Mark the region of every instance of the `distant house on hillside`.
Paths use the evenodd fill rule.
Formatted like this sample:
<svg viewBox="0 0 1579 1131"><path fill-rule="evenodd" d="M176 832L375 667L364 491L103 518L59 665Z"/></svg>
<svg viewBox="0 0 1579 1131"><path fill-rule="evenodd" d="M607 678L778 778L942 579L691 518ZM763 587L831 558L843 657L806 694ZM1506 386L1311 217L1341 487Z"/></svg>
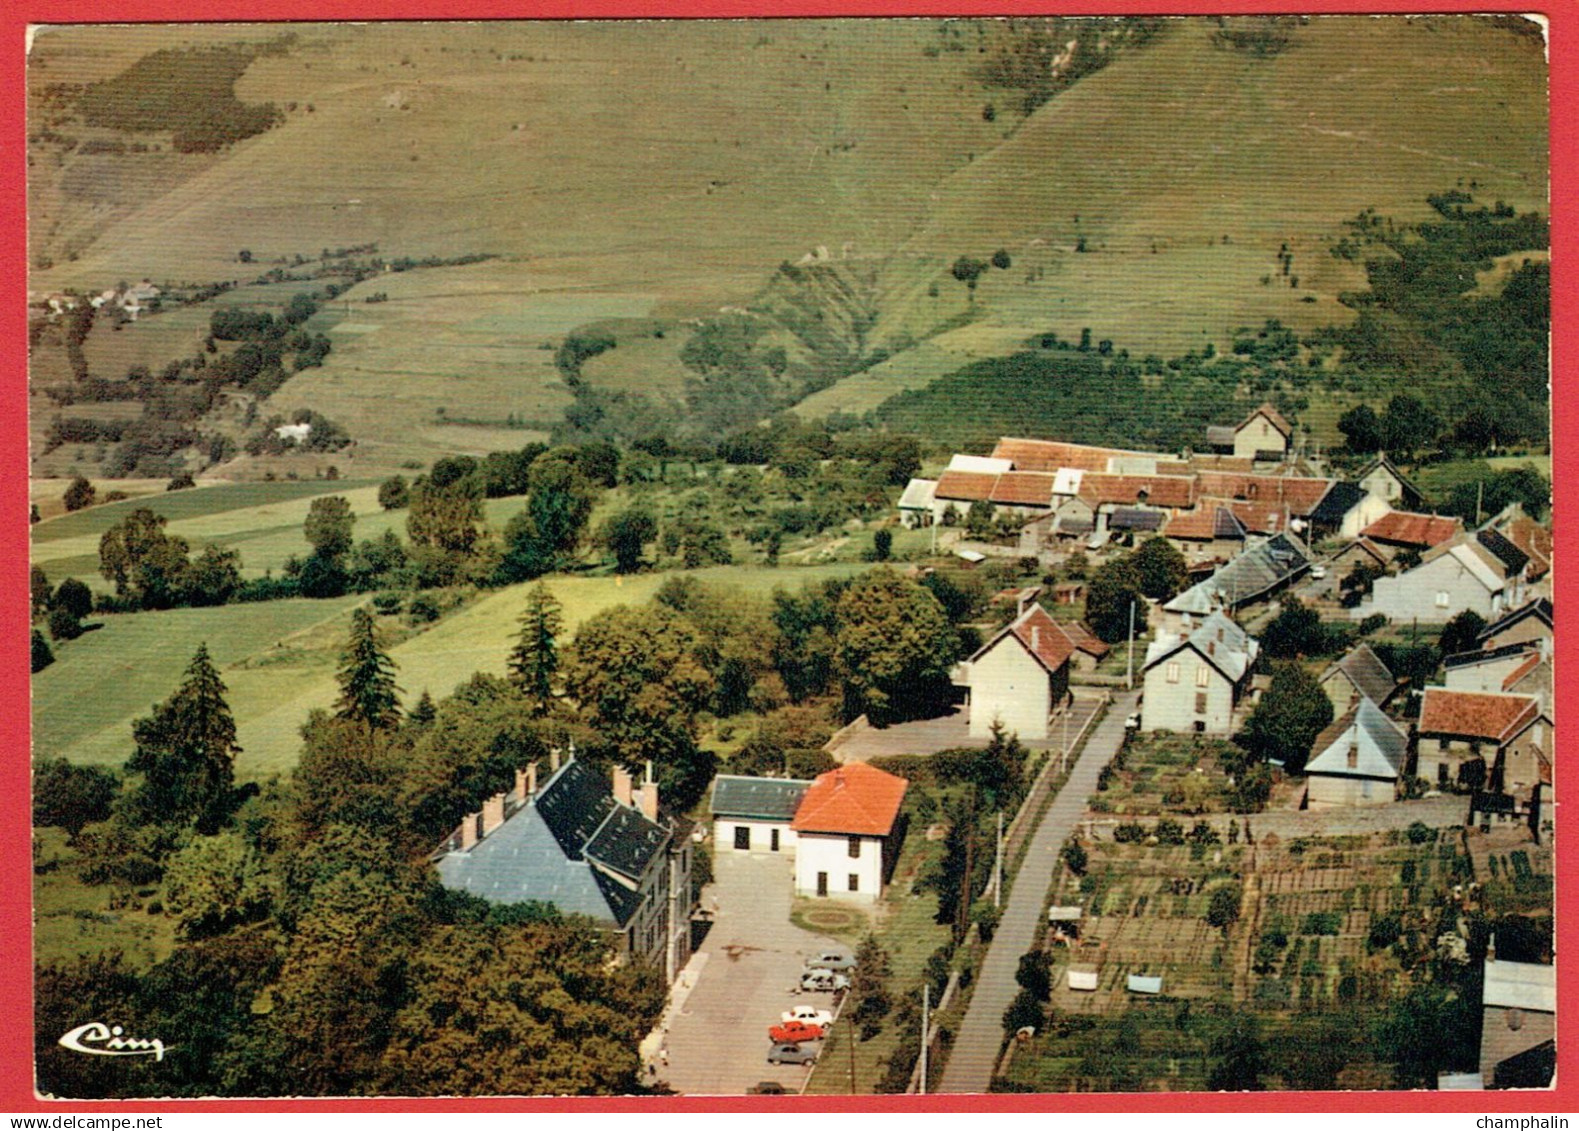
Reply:
<svg viewBox="0 0 1579 1131"><path fill-rule="evenodd" d="M297 423L277 426L274 431L276 435L280 440L298 444L305 443L310 435L312 427L310 423Z"/></svg>
<svg viewBox="0 0 1579 1131"><path fill-rule="evenodd" d="M796 837L796 894L821 897L834 896L868 902L877 901L897 859L904 832L900 811L909 782L864 763L851 763L818 776L804 793L791 824Z"/></svg>
<svg viewBox="0 0 1579 1131"><path fill-rule="evenodd" d="M1236 707L1248 689L1260 644L1222 612L1214 612L1188 635L1159 631L1146 653L1141 719L1141 728L1228 736L1234 729Z"/></svg>
<svg viewBox="0 0 1579 1131"><path fill-rule="evenodd" d="M972 737L986 738L996 724L1026 740L1046 739L1052 712L1067 701L1071 659L1076 651L1075 642L1040 605L1032 603L955 670L955 683L968 689L969 732Z"/></svg>
<svg viewBox="0 0 1579 1131"><path fill-rule="evenodd" d="M1233 428L1233 456L1261 461L1280 462L1286 457L1292 445L1293 427L1270 403L1263 403Z"/></svg>
<svg viewBox="0 0 1579 1131"><path fill-rule="evenodd" d="M513 790L487 799L479 813L469 814L433 855L442 885L499 904L545 902L568 914L587 915L615 937L621 958L653 963L671 983L690 956L691 823L660 807L657 786L649 777L638 790L630 774L616 766L611 781L571 756L561 765L556 751L552 776L538 789L536 764L518 772Z"/></svg>
<svg viewBox="0 0 1579 1131"><path fill-rule="evenodd" d="M795 834L790 825L802 798L812 783L808 780L741 776L720 774L715 778L710 809L713 815L715 852L738 851L792 852L795 846Z"/></svg>
<svg viewBox="0 0 1579 1131"><path fill-rule="evenodd" d="M1318 736L1305 769L1307 781L1307 806L1313 809L1390 803L1395 799L1397 784L1407 768L1408 735L1374 703L1362 697Z"/></svg>

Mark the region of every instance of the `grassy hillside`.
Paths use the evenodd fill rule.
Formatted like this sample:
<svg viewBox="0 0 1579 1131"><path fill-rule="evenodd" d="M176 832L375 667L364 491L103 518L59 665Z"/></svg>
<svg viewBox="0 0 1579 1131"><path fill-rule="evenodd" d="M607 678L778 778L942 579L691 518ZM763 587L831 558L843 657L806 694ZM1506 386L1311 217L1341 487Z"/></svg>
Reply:
<svg viewBox="0 0 1579 1131"><path fill-rule="evenodd" d="M966 341L999 326L1021 336L1049 328L1072 340L1084 326L1130 350L1171 356L1228 340L1232 328L1275 318L1301 332L1350 318L1336 294L1363 284L1361 266L1329 255L1341 222L1369 206L1404 221L1426 217L1426 194L1474 180L1478 199L1545 211L1547 175L1544 65L1541 41L1468 18L1354 20L1333 17L1309 20L1282 53L1268 58L1219 47L1206 22L1175 22L1158 38L1051 100L1002 144L943 181L928 218L890 264L890 273L908 280L923 261L943 264L1003 247L1014 257L1010 270L986 272L976 293L974 325L933 338L929 347L971 357ZM923 356L915 372L900 359L818 394L802 406L808 414L867 410L941 366ZM938 271L939 294L885 307L874 334L880 339L898 323L937 322L968 307L965 287ZM1287 243L1298 287L1279 275L1278 252Z"/></svg>

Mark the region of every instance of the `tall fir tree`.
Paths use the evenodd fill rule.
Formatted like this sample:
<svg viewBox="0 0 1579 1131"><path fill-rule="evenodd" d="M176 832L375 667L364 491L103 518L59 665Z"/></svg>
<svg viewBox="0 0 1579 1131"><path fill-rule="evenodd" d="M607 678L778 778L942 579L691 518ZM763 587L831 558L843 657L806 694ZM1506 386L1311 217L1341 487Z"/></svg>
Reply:
<svg viewBox="0 0 1579 1131"><path fill-rule="evenodd" d="M372 614L364 607L353 611L348 644L337 677L342 692L336 706L336 717L360 721L374 730L394 726L400 719L399 691L394 678L395 664L380 647Z"/></svg>
<svg viewBox="0 0 1579 1131"><path fill-rule="evenodd" d="M559 668L557 637L563 626L561 606L544 584L539 583L529 592L526 606L520 619L520 632L509 661L510 679L530 699L535 715L547 714L552 701L554 680Z"/></svg>
<svg viewBox="0 0 1579 1131"><path fill-rule="evenodd" d="M132 724L137 749L126 765L127 771L144 775L141 784L129 797L129 809L145 823L195 820L200 832L213 833L228 816L234 803L233 774L235 756L238 752L235 723L225 698L226 688L211 660L205 644L200 644L176 692L149 716Z"/></svg>

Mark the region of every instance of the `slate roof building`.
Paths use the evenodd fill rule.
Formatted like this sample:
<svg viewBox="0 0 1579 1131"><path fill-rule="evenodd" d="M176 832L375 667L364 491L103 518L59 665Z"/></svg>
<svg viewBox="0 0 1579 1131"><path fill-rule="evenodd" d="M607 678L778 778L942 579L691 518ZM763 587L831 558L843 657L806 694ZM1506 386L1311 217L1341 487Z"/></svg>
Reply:
<svg viewBox="0 0 1579 1131"><path fill-rule="evenodd" d="M1260 644L1221 611L1212 613L1188 636L1160 630L1146 652L1140 729L1223 735L1233 732L1235 709L1248 688Z"/></svg>
<svg viewBox="0 0 1579 1131"><path fill-rule="evenodd" d="M1286 588L1309 570L1310 562L1309 551L1297 537L1288 533L1282 533L1250 547L1216 571L1211 577L1185 590L1163 605L1163 609L1176 626L1187 626L1219 609L1233 611L1265 599Z"/></svg>
<svg viewBox="0 0 1579 1131"><path fill-rule="evenodd" d="M660 808L657 785L650 777L637 789L630 774L616 766L609 780L571 755L538 789L536 764L517 773L513 791L488 798L480 812L470 814L433 854L442 885L499 904L540 902L593 919L616 937L622 959L652 962L671 983L690 955L691 823Z"/></svg>
<svg viewBox="0 0 1579 1131"><path fill-rule="evenodd" d="M818 776L802 796L791 825L796 835L796 894L823 897L835 896L865 902L876 901L892 871L904 833L900 811L909 782L865 763L851 763Z"/></svg>
<svg viewBox="0 0 1579 1131"><path fill-rule="evenodd" d="M1386 501L1372 494L1356 483L1340 481L1333 483L1308 516L1311 538L1331 537L1354 538L1377 519L1389 513L1391 507Z"/></svg>
<svg viewBox="0 0 1579 1131"><path fill-rule="evenodd" d="M1370 596L1349 613L1355 621L1379 613L1398 623L1442 624L1468 609L1489 620L1497 617L1520 595L1520 573L1507 565L1523 554L1499 536L1492 540L1462 535L1427 552L1416 567L1395 576L1377 578Z"/></svg>
<svg viewBox="0 0 1579 1131"><path fill-rule="evenodd" d="M1362 697L1318 736L1305 769L1307 781L1307 807L1314 809L1389 803L1395 799L1397 783L1407 768L1409 736L1370 700Z"/></svg>
<svg viewBox="0 0 1579 1131"><path fill-rule="evenodd" d="M802 779L751 777L720 774L715 778L711 806L714 823L714 851L767 852L793 851L796 835L790 825L802 798L812 782Z"/></svg>
<svg viewBox="0 0 1579 1131"><path fill-rule="evenodd" d="M1333 704L1335 716L1340 716L1352 708L1363 698L1380 707L1385 707L1398 689L1398 683L1392 672L1367 643L1361 643L1327 668L1319 678L1319 683Z"/></svg>
<svg viewBox="0 0 1579 1131"><path fill-rule="evenodd" d="M1522 641L1542 641L1549 648L1553 633L1553 604L1545 597L1532 600L1496 619L1482 630L1477 639L1481 647L1491 649Z"/></svg>

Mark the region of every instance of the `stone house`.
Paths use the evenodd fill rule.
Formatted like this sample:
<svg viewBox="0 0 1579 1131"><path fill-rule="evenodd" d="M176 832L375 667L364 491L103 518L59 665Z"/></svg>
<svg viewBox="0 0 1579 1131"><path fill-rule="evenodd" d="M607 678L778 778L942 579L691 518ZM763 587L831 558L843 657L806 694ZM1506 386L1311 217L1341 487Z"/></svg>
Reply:
<svg viewBox="0 0 1579 1131"><path fill-rule="evenodd" d="M1555 1072L1555 1041L1557 992L1555 967L1549 964L1505 961L1496 959L1494 943L1484 963L1480 1071L1484 1088L1550 1088Z"/></svg>
<svg viewBox="0 0 1579 1131"><path fill-rule="evenodd" d="M1472 692L1432 686L1424 691L1418 723L1418 776L1438 785L1460 784L1497 793L1527 792L1551 776L1552 722L1537 696L1496 692Z"/></svg>
<svg viewBox="0 0 1579 1131"><path fill-rule="evenodd" d="M1368 700L1378 707L1385 707L1397 691L1399 684L1392 672L1368 644L1361 643L1327 668L1319 678L1320 685L1333 705L1335 718L1354 708L1361 699Z"/></svg>

